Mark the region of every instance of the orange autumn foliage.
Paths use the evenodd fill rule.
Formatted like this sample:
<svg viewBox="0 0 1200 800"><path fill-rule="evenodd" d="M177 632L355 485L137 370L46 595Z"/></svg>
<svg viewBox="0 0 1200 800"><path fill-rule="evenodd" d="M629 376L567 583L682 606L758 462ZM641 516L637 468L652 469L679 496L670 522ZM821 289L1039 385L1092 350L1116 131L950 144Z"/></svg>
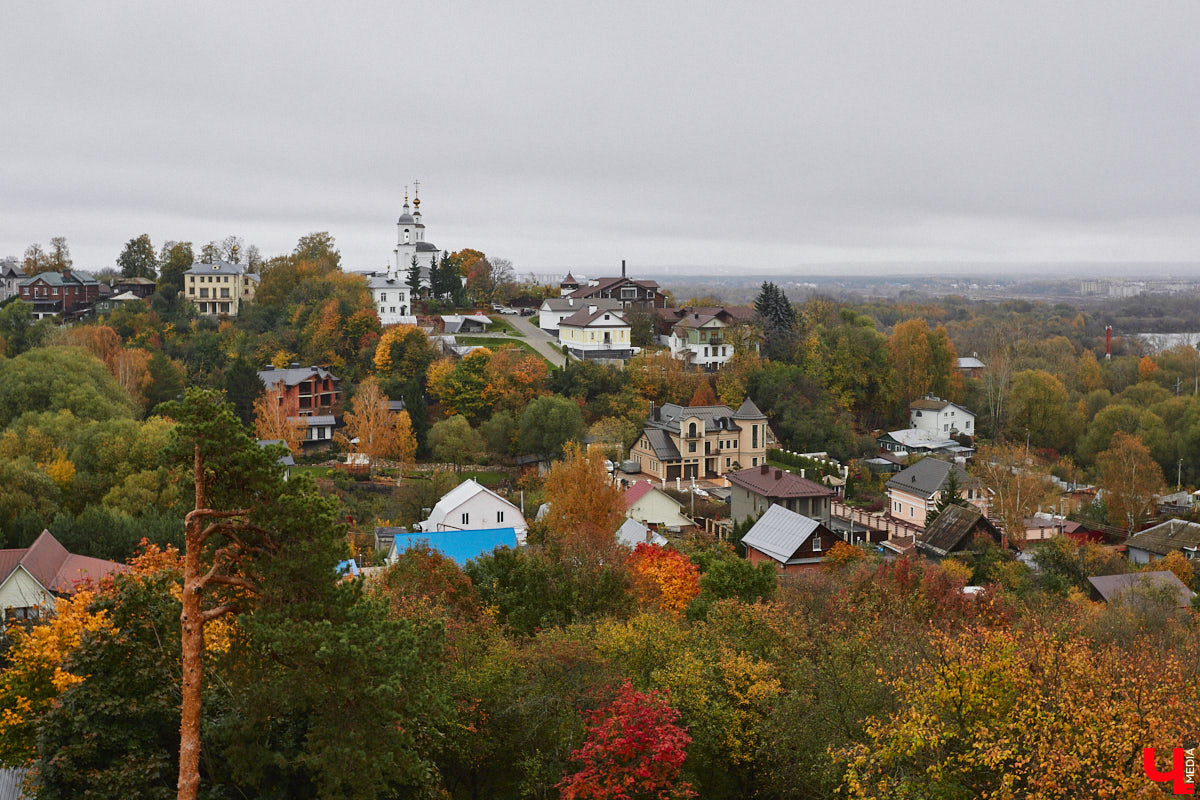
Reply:
<svg viewBox="0 0 1200 800"><path fill-rule="evenodd" d="M641 603L662 611L677 615L682 614L689 604L699 593L699 568L684 554L674 549L651 543L639 543L629 558L635 595Z"/></svg>
<svg viewBox="0 0 1200 800"><path fill-rule="evenodd" d="M545 498L549 506L545 521L551 537L561 544L577 544L592 543L598 545L615 544L615 532L623 520L625 507L624 496L614 485L604 466L602 455L597 452L587 453L575 442L566 446L563 460L555 463L547 474L545 484Z"/></svg>

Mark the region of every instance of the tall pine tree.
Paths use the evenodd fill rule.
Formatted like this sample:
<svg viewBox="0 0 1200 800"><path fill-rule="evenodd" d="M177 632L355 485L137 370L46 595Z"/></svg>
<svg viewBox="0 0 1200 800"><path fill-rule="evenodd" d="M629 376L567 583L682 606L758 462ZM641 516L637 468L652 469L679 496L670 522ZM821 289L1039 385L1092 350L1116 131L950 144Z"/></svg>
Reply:
<svg viewBox="0 0 1200 800"><path fill-rule="evenodd" d="M797 324L796 312L783 290L772 282L764 282L755 301L756 313L764 334L764 353L770 358L782 358L791 352Z"/></svg>

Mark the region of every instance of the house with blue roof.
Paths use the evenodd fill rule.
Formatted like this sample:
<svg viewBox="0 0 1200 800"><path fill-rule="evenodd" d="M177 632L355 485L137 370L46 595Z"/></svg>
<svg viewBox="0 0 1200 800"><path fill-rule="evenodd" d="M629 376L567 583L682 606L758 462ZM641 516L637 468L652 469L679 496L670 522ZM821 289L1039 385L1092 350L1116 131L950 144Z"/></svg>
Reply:
<svg viewBox="0 0 1200 800"><path fill-rule="evenodd" d="M386 560L388 564L394 563L402 552L415 545L424 544L452 560L461 567L469 561L491 553L498 547L505 546L513 549L519 546L516 529L510 527L467 530L444 530L394 534Z"/></svg>

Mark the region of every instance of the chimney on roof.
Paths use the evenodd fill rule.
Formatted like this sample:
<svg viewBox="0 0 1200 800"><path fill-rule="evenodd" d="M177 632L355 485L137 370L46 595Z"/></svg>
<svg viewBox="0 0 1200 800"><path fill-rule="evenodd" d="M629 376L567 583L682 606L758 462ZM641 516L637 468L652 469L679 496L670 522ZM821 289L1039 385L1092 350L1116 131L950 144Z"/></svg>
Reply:
<svg viewBox="0 0 1200 800"><path fill-rule="evenodd" d="M760 465L760 474L764 475L768 474L769 470L769 465L765 462Z"/></svg>
<svg viewBox="0 0 1200 800"><path fill-rule="evenodd" d="M69 267L65 267L61 270L61 274L64 279L70 279L72 276L72 271Z"/></svg>
<svg viewBox="0 0 1200 800"><path fill-rule="evenodd" d="M621 277L624 278L626 277L626 263L625 259L622 259L621 266Z"/></svg>
<svg viewBox="0 0 1200 800"><path fill-rule="evenodd" d="M588 308L588 312L589 314L593 314L597 312L598 308L596 305L589 305Z"/></svg>
<svg viewBox="0 0 1200 800"><path fill-rule="evenodd" d="M779 481L782 477L782 470L778 469L775 469L775 473L774 478Z"/></svg>
<svg viewBox="0 0 1200 800"><path fill-rule="evenodd" d="M270 370L274 370L274 366L271 362L265 365L265 370L270 371Z"/></svg>
<svg viewBox="0 0 1200 800"><path fill-rule="evenodd" d="M300 366L299 362L291 362L290 364L290 368L296 369L300 368Z"/></svg>

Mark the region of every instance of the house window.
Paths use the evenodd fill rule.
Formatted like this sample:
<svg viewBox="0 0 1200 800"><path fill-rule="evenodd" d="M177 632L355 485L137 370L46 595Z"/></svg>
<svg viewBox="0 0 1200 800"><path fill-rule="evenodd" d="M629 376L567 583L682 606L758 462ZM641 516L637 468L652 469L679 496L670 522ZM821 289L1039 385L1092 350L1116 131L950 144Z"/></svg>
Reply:
<svg viewBox="0 0 1200 800"><path fill-rule="evenodd" d="M380 294L380 298L381 302L385 302L387 298L387 296L386 292L384 292Z"/></svg>
<svg viewBox="0 0 1200 800"><path fill-rule="evenodd" d="M731 458L726 456L725 461L725 467L728 468L731 466Z"/></svg>
<svg viewBox="0 0 1200 800"><path fill-rule="evenodd" d="M497 523L504 523L504 511L497 511L497 520L496 518Z"/></svg>
<svg viewBox="0 0 1200 800"><path fill-rule="evenodd" d="M752 465L750 466L754 467L758 466L758 458L753 456L752 461Z"/></svg>
<svg viewBox="0 0 1200 800"><path fill-rule="evenodd" d="M393 315L396 311L396 307L390 307L390 313L393 313Z"/></svg>
<svg viewBox="0 0 1200 800"><path fill-rule="evenodd" d="M820 552L822 549L820 536L814 533L812 548L813 552Z"/></svg>
<svg viewBox="0 0 1200 800"><path fill-rule="evenodd" d="M759 425L751 425L752 439L752 448L758 448L758 439Z"/></svg>
<svg viewBox="0 0 1200 800"><path fill-rule="evenodd" d="M949 424L944 424L944 431L948 432L949 428Z"/></svg>
<svg viewBox="0 0 1200 800"><path fill-rule="evenodd" d="M461 515L461 524L465 526L469 524L469 512L463 512Z"/></svg>
<svg viewBox="0 0 1200 800"><path fill-rule="evenodd" d="M697 443L695 441L691 441L690 443L689 441L689 452L693 453L696 452Z"/></svg>
<svg viewBox="0 0 1200 800"><path fill-rule="evenodd" d="M969 430L971 427L971 420L966 420L964 426L965 429Z"/></svg>
<svg viewBox="0 0 1200 800"><path fill-rule="evenodd" d="M26 607L11 607L5 609L5 622L26 621L38 619L40 609L36 606L28 606Z"/></svg>

